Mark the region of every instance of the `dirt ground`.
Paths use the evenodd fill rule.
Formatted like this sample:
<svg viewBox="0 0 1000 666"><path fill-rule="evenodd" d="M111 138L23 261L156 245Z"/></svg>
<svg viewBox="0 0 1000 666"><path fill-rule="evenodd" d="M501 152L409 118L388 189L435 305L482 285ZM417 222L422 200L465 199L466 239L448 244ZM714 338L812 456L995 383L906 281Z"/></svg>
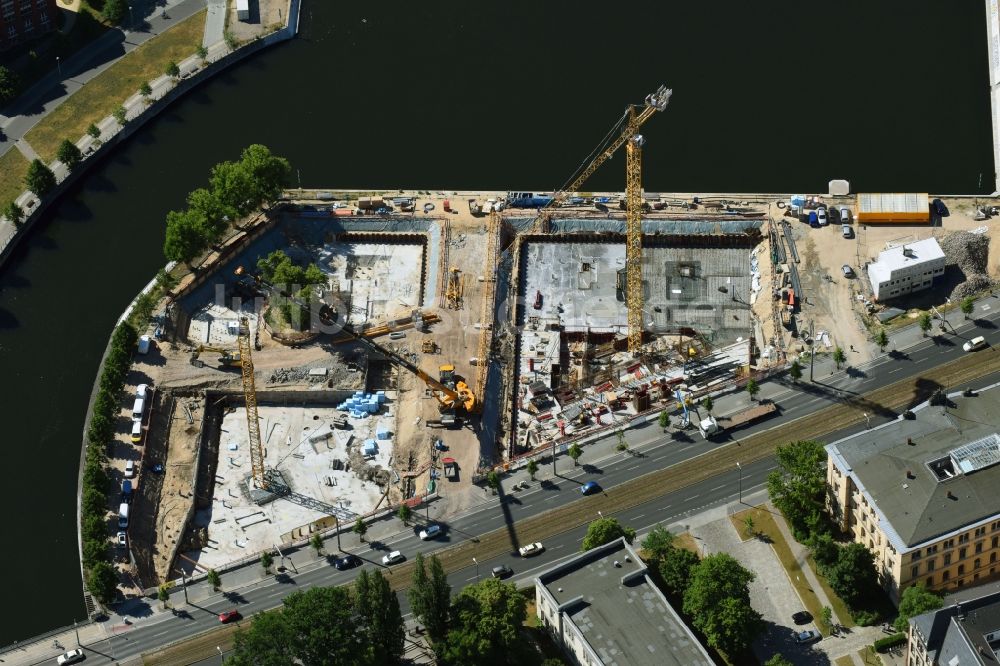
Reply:
<svg viewBox="0 0 1000 666"><path fill-rule="evenodd" d="M189 398L179 398L173 402L165 469L161 488L160 503L155 525L154 566L159 580L167 580L176 576L170 570L175 545L183 536L186 515L194 501L194 489L197 472L196 461L204 414L204 400Z"/></svg>
<svg viewBox="0 0 1000 666"><path fill-rule="evenodd" d="M250 21L238 21L235 2L229 3L226 25L226 29L238 42L246 42L256 38L265 33L268 27L282 23L287 16L288 0L259 0L250 3Z"/></svg>

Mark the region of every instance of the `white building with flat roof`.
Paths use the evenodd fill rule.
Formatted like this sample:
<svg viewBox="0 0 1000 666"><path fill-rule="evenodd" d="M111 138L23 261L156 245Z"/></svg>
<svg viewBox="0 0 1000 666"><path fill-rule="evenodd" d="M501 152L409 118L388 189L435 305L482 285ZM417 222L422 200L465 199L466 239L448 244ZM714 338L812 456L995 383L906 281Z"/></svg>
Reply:
<svg viewBox="0 0 1000 666"><path fill-rule="evenodd" d="M875 300L888 300L930 287L935 277L944 274L946 258L936 239L928 239L905 244L882 251L877 261L868 265L867 269Z"/></svg>

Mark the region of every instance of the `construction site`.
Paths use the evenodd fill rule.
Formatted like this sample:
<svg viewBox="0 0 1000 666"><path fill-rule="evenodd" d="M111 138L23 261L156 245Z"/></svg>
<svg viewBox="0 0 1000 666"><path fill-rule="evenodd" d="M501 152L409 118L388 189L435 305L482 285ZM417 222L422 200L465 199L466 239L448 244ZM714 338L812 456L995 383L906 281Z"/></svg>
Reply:
<svg viewBox="0 0 1000 666"><path fill-rule="evenodd" d="M792 359L812 349L865 342L864 303L858 281L834 285L828 260L816 248L819 231L787 220L784 196L718 196L647 193L641 186L641 124L666 107L670 92L662 88L626 112L607 144L562 189L552 192L288 191L282 201L239 225L235 233L170 291L148 332L153 341L148 354L138 355L131 379L155 387L137 443L123 417L112 465L138 462L137 487L120 567L126 595L211 568L218 569L355 523L447 498L445 517L475 503L487 471L510 469L579 441L669 412L673 427L688 428L701 396L741 388L749 379L784 370ZM583 192L585 178L620 148L628 153L624 194ZM268 265L276 256L314 276L307 288L271 283ZM295 307L306 313L308 326L289 326ZM825 197L830 206L854 202L845 194ZM859 257L858 240L842 247ZM810 303L808 337L802 302Z"/></svg>

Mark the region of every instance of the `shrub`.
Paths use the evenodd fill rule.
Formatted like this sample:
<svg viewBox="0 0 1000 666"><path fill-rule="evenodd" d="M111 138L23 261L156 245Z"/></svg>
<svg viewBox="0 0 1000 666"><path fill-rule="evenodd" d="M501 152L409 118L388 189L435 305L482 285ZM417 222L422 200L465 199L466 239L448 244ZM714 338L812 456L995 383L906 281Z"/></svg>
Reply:
<svg viewBox="0 0 1000 666"><path fill-rule="evenodd" d="M872 610L856 610L852 609L851 612L853 620L860 626L872 626L880 622L882 618L879 612Z"/></svg>
<svg viewBox="0 0 1000 666"><path fill-rule="evenodd" d="M885 652L896 646L904 644L907 640L907 633L898 633L876 640L872 646L876 652Z"/></svg>

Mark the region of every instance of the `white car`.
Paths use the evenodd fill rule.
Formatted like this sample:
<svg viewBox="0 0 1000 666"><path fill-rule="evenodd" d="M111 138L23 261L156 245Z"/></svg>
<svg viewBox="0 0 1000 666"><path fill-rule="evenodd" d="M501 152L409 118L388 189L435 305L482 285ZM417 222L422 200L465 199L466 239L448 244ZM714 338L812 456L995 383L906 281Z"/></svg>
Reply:
<svg viewBox="0 0 1000 666"><path fill-rule="evenodd" d="M85 658L85 654L83 650L78 648L67 652L61 655L57 659L57 664L61 665L66 664L72 664L81 661Z"/></svg>
<svg viewBox="0 0 1000 666"><path fill-rule="evenodd" d="M544 545L540 542L535 542L519 548L519 555L522 557L530 557L539 554L544 551Z"/></svg>
<svg viewBox="0 0 1000 666"><path fill-rule="evenodd" d="M382 563L385 565L389 565L403 561L404 557L401 552L397 550L398 551L392 551L386 555L382 559Z"/></svg>
<svg viewBox="0 0 1000 666"><path fill-rule="evenodd" d="M434 538L441 533L441 526L437 524L431 524L425 529L420 531L419 536L420 540L429 540Z"/></svg>
<svg viewBox="0 0 1000 666"><path fill-rule="evenodd" d="M125 463L124 478L133 478L135 475L135 462L132 460L127 460Z"/></svg>
<svg viewBox="0 0 1000 666"><path fill-rule="evenodd" d="M817 212L817 216L818 222L821 226L827 226L829 223L829 221L826 208L818 208L816 212Z"/></svg>
<svg viewBox="0 0 1000 666"><path fill-rule="evenodd" d="M963 351L969 352L981 349L986 347L986 339L982 336L978 336L971 339L963 344Z"/></svg>

